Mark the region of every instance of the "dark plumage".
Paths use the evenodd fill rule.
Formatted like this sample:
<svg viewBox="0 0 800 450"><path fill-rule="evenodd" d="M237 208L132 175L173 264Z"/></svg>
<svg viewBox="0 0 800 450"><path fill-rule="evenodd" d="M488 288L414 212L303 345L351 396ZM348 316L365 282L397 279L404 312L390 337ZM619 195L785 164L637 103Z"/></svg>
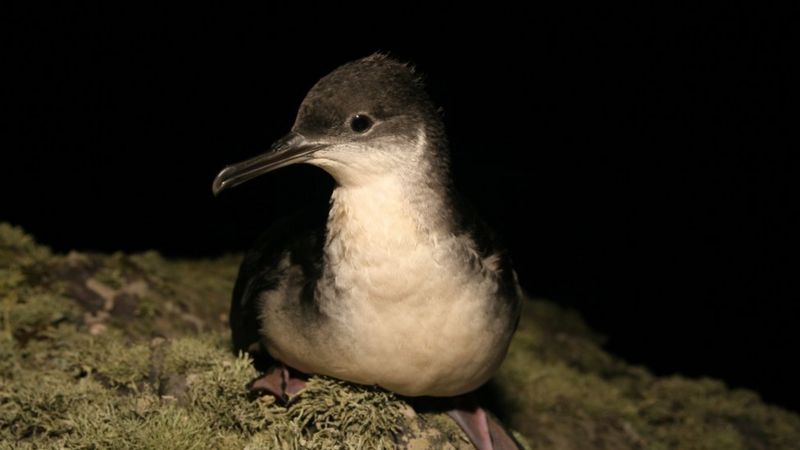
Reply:
<svg viewBox="0 0 800 450"><path fill-rule="evenodd" d="M257 358L257 363L263 367L267 354L260 347L261 338L258 318L260 313L260 295L265 291L276 289L281 272L278 268L278 264L283 254L288 251L292 256L292 263L301 267L306 281L302 296L304 303L313 305L314 286L321 272L327 210L306 210L293 217L284 218L279 220L260 236L256 243L246 254L241 264L233 292L229 317L234 350L248 352Z"/></svg>

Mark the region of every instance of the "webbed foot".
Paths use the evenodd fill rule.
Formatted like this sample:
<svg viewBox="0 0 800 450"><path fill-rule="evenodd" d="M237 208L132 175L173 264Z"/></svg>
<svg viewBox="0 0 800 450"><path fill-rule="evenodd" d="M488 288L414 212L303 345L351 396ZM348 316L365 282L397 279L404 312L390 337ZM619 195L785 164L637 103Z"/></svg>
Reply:
<svg viewBox="0 0 800 450"><path fill-rule="evenodd" d="M454 409L449 410L447 413L463 430L478 450L519 450L523 448L513 437L509 431L494 417L482 408L474 404L458 404Z"/></svg>
<svg viewBox="0 0 800 450"><path fill-rule="evenodd" d="M281 363L273 368L262 376L252 381L248 386L248 390L252 393L266 393L273 396L281 403L286 404L290 402L305 388L306 380L294 374L292 369Z"/></svg>

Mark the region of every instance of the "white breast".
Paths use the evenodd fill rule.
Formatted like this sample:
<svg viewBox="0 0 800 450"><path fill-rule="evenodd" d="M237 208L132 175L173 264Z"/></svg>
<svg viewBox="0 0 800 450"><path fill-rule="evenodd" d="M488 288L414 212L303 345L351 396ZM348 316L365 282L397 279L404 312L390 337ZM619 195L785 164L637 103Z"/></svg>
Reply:
<svg viewBox="0 0 800 450"><path fill-rule="evenodd" d="M431 229L430 212L420 211L409 203L401 182L389 179L384 185L359 188L339 188L334 192L325 251L325 272L316 289L321 311L329 318L327 342L308 342L306 348L299 349L296 342L281 345L277 336L271 352L289 364L310 371L365 384L375 384L405 395L455 395L475 389L491 376L504 358L511 332L506 319L493 313L497 299L496 258L480 260L469 237L452 235L445 229Z"/></svg>

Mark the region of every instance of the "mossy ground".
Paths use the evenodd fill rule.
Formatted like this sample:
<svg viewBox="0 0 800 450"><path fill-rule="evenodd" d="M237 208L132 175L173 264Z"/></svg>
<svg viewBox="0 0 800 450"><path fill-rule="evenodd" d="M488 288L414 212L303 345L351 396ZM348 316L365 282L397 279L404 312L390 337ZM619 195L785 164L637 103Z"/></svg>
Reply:
<svg viewBox="0 0 800 450"><path fill-rule="evenodd" d="M17 228L0 223L0 448L396 448L470 448L460 432L445 415L434 410L414 411L406 400L377 389L314 376L306 389L288 408L274 403L270 397L252 398L245 387L257 374L247 357L232 355L226 327L228 301L239 258L235 256L195 261L165 260L155 253L124 255L77 254L55 255ZM800 417L764 403L751 391L729 390L718 380L652 376L647 370L627 364L603 351L599 341L576 315L545 301L529 301L508 358L492 383L481 394L492 410L515 430L528 448L587 449L800 449Z"/></svg>

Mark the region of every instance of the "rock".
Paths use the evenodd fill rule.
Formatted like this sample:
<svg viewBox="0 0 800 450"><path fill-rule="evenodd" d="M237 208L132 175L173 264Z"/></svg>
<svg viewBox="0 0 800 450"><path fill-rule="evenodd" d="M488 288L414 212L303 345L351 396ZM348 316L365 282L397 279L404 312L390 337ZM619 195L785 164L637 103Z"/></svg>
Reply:
<svg viewBox="0 0 800 450"><path fill-rule="evenodd" d="M471 448L463 434L446 415L435 411L416 412L406 400L374 387L359 386L323 377L312 377L306 390L286 408L266 397L251 399L245 387L257 374L248 358L231 354L226 321L229 298L240 257L233 255L213 260L167 260L153 252L131 255L80 254L55 255L17 228L0 223L0 447L227 448ZM800 449L800 418L795 414L763 403L754 392L729 389L719 380L659 377L604 352L601 340L573 313L544 300L529 300L507 358L494 380L479 392L487 406L511 427L529 449L686 449Z"/></svg>

